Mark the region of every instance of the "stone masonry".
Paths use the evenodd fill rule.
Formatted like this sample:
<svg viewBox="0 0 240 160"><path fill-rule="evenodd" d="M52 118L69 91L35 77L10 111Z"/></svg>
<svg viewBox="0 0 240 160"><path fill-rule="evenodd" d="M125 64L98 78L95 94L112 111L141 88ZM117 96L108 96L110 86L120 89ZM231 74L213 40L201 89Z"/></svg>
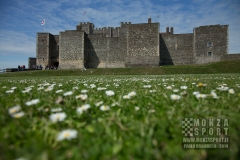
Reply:
<svg viewBox="0 0 240 160"><path fill-rule="evenodd" d="M157 67L162 65L200 64L240 58L240 54L236 54L234 55L228 54L228 25L215 25L201 26L193 29L193 33L181 34L174 34L174 27L167 27L165 32L160 32L160 23L151 23L151 18L149 18L148 23L132 24L129 22L121 22L121 26L115 28L111 27L95 28L93 23L88 22L80 23L76 26L76 30L69 30L61 32L59 35L53 35L49 33L37 33L36 50L36 65L49 66L54 66L63 69L96 68L113 68L136 67Z"/></svg>

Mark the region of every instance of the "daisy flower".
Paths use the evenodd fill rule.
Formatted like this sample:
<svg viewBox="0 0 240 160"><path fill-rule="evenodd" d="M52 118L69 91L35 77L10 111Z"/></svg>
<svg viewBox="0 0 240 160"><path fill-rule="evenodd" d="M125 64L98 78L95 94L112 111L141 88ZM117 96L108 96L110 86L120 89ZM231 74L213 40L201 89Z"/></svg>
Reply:
<svg viewBox="0 0 240 160"><path fill-rule="evenodd" d="M113 96L115 93L112 91L110 90L105 92L107 96Z"/></svg>
<svg viewBox="0 0 240 160"><path fill-rule="evenodd" d="M196 98L200 99L198 98L206 98L208 96L205 94L197 94L196 97Z"/></svg>
<svg viewBox="0 0 240 160"><path fill-rule="evenodd" d="M63 91L64 90L58 90L54 93L59 93Z"/></svg>
<svg viewBox="0 0 240 160"><path fill-rule="evenodd" d="M124 94L123 99L130 99L130 96L129 95L125 95Z"/></svg>
<svg viewBox="0 0 240 160"><path fill-rule="evenodd" d="M90 84L90 88L95 88L97 86L94 84Z"/></svg>
<svg viewBox="0 0 240 160"><path fill-rule="evenodd" d="M62 108L53 108L52 107L51 112L58 112L62 111Z"/></svg>
<svg viewBox="0 0 240 160"><path fill-rule="evenodd" d="M193 95L195 95L195 96L201 93L197 92L199 91L195 91L194 93L193 91Z"/></svg>
<svg viewBox="0 0 240 160"><path fill-rule="evenodd" d="M20 111L21 109L22 108L18 105L10 108L9 108L8 112L10 113L8 114L12 114L11 115L16 113Z"/></svg>
<svg viewBox="0 0 240 160"><path fill-rule="evenodd" d="M173 100L179 100L181 97L179 95L173 94L171 96L172 101Z"/></svg>
<svg viewBox="0 0 240 160"><path fill-rule="evenodd" d="M167 86L166 89L170 89L169 90L173 88L171 86Z"/></svg>
<svg viewBox="0 0 240 160"><path fill-rule="evenodd" d="M144 85L143 88L151 88L151 85Z"/></svg>
<svg viewBox="0 0 240 160"><path fill-rule="evenodd" d="M99 108L101 109L99 110L106 111L110 109L109 106L103 105Z"/></svg>
<svg viewBox="0 0 240 160"><path fill-rule="evenodd" d="M82 106L77 108L77 112L78 114L82 114L84 110L85 111L87 110L91 107L90 106L89 104L85 104Z"/></svg>
<svg viewBox="0 0 240 160"><path fill-rule="evenodd" d="M40 102L40 100L38 99L34 99L25 103L28 107L29 106L34 105Z"/></svg>
<svg viewBox="0 0 240 160"><path fill-rule="evenodd" d="M57 137L57 141L61 141L66 139L69 140L74 139L72 138L77 138L77 132L78 134L77 130L69 129L65 130L64 130L59 133Z"/></svg>
<svg viewBox="0 0 240 160"><path fill-rule="evenodd" d="M73 94L73 92L71 91L69 91L65 93L64 92L63 96L68 96Z"/></svg>
<svg viewBox="0 0 240 160"><path fill-rule="evenodd" d="M178 89L174 89L173 92L179 92L179 90Z"/></svg>
<svg viewBox="0 0 240 160"><path fill-rule="evenodd" d="M106 90L108 88L102 87L98 87L97 89L98 91L102 90Z"/></svg>
<svg viewBox="0 0 240 160"><path fill-rule="evenodd" d="M82 94L78 95L74 98L78 99L82 99L80 100L85 101L88 97L89 96L85 94Z"/></svg>
<svg viewBox="0 0 240 160"><path fill-rule="evenodd" d="M7 90L6 93L13 93L15 91L13 90Z"/></svg>
<svg viewBox="0 0 240 160"><path fill-rule="evenodd" d="M141 107L135 106L135 110L138 111L140 108Z"/></svg>
<svg viewBox="0 0 240 160"><path fill-rule="evenodd" d="M97 107L101 105L102 103L103 105L103 101L101 101L96 103L95 102L95 106L97 106Z"/></svg>
<svg viewBox="0 0 240 160"><path fill-rule="evenodd" d="M50 120L53 122L59 122L57 121L61 122L59 121L64 121L65 117L66 119L66 114L63 112L59 113L55 113L50 115Z"/></svg>
<svg viewBox="0 0 240 160"><path fill-rule="evenodd" d="M221 85L223 86L218 87L217 89L221 91L228 91L229 87L225 86Z"/></svg>
<svg viewBox="0 0 240 160"><path fill-rule="evenodd" d="M219 98L215 92L216 91L211 91L211 94L210 94L213 98L218 99Z"/></svg>
<svg viewBox="0 0 240 160"><path fill-rule="evenodd" d="M180 89L183 89L185 90L189 87L185 86L181 86Z"/></svg>
<svg viewBox="0 0 240 160"><path fill-rule="evenodd" d="M136 92L132 91L133 92L127 93L129 94L127 95L131 97L136 96Z"/></svg>
<svg viewBox="0 0 240 160"><path fill-rule="evenodd" d="M20 112L10 115L14 118L20 118L24 116L26 114L23 112Z"/></svg>
<svg viewBox="0 0 240 160"><path fill-rule="evenodd" d="M87 90L81 90L81 93L87 93L89 91Z"/></svg>
<svg viewBox="0 0 240 160"><path fill-rule="evenodd" d="M230 89L229 88L228 93L233 94L235 93L234 89Z"/></svg>

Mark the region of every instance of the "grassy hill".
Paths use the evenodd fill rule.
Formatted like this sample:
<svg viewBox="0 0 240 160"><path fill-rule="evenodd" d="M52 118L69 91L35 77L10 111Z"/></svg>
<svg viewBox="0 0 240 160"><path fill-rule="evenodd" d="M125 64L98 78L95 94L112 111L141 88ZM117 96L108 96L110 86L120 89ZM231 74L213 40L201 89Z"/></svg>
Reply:
<svg viewBox="0 0 240 160"><path fill-rule="evenodd" d="M224 61L206 64L204 65L181 65L169 66L165 66L150 68L105 68L87 69L87 70L83 72L79 69L63 70L38 70L19 72L15 72L3 74L0 75L0 77L14 77L43 76L75 76L80 75L78 76L85 75L147 75L157 75L178 74L207 74L228 73L240 73L240 60L232 60L230 61Z"/></svg>

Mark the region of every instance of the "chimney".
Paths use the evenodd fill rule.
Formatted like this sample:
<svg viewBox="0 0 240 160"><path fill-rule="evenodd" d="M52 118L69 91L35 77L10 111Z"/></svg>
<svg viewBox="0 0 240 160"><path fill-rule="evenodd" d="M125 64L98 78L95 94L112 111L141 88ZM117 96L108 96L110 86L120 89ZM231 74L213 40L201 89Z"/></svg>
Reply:
<svg viewBox="0 0 240 160"><path fill-rule="evenodd" d="M148 22L149 23L151 23L151 17L149 15Z"/></svg>
<svg viewBox="0 0 240 160"><path fill-rule="evenodd" d="M169 27L166 27L166 33L169 33Z"/></svg>
<svg viewBox="0 0 240 160"><path fill-rule="evenodd" d="M173 28L172 26L170 29L170 33L173 34L174 33Z"/></svg>

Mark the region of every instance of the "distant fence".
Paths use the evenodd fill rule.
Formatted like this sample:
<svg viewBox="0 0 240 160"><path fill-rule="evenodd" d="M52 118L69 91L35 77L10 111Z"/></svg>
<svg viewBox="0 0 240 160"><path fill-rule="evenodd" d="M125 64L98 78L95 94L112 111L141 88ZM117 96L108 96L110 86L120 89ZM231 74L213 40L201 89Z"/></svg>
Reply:
<svg viewBox="0 0 240 160"><path fill-rule="evenodd" d="M5 73L6 73L6 69L0 69L0 74Z"/></svg>

